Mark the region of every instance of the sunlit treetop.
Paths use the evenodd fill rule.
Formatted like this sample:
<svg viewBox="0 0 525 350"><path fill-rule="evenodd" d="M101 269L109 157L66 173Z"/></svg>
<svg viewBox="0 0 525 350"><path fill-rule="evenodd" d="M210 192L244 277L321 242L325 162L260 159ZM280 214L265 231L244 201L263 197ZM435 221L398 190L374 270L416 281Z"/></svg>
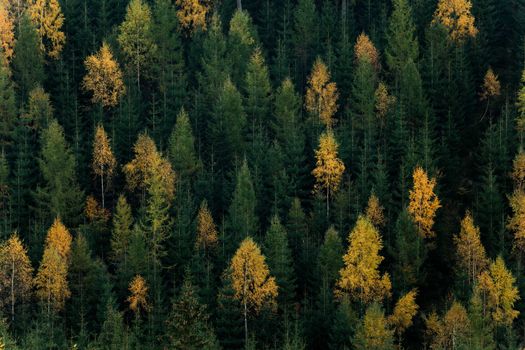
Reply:
<svg viewBox="0 0 525 350"><path fill-rule="evenodd" d="M370 39L365 33L361 33L358 37L354 48L354 52L355 58L357 62L365 61L365 60L372 64L376 69L379 68L380 63L379 58L379 53L378 51Z"/></svg>
<svg viewBox="0 0 525 350"><path fill-rule="evenodd" d="M199 30L205 31L207 27L206 17L209 11L209 4L204 0L176 0L176 4L178 7L177 12L177 16L179 20L181 27L191 34Z"/></svg>
<svg viewBox="0 0 525 350"><path fill-rule="evenodd" d="M314 63L309 77L305 100L305 106L307 111L316 117L329 128L332 127L335 122L333 118L338 108L337 101L339 96L335 82L331 82L330 72L324 62L319 57Z"/></svg>
<svg viewBox="0 0 525 350"><path fill-rule="evenodd" d="M501 90L500 83L498 77L490 66L485 75L481 93L479 99L484 100L498 96L501 94Z"/></svg>
<svg viewBox="0 0 525 350"><path fill-rule="evenodd" d="M470 0L440 0L434 15L433 23L441 23L448 31L449 37L452 41L460 43L470 37L474 37L477 35L478 31L475 25L475 19L471 12L472 4Z"/></svg>
<svg viewBox="0 0 525 350"><path fill-rule="evenodd" d="M15 40L14 33L14 26L13 21L9 14L5 4L0 0L0 45L3 52L4 59L8 61L10 60L13 54L13 49Z"/></svg>

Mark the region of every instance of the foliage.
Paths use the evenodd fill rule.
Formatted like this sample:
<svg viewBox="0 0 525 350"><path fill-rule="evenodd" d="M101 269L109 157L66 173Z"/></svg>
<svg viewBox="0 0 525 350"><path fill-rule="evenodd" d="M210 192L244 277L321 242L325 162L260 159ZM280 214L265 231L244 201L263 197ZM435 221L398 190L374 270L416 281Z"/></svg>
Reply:
<svg viewBox="0 0 525 350"><path fill-rule="evenodd" d="M408 210L417 226L420 235L425 238L430 238L435 236L435 234L432 230L437 209L441 207L439 200L434 192L434 188L436 184L436 179L429 179L427 173L420 167L415 167L413 174L413 187L409 192L410 200Z"/></svg>

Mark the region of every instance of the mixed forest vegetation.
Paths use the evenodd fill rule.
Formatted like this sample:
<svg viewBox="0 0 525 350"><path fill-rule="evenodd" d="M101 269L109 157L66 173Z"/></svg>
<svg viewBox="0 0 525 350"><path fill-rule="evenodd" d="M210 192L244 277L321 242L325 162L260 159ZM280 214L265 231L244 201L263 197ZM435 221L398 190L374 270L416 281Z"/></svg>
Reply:
<svg viewBox="0 0 525 350"><path fill-rule="evenodd" d="M341 349L372 350L409 349L520 349L525 337L525 0L4 0L0 2L0 349L209 349Z"/></svg>

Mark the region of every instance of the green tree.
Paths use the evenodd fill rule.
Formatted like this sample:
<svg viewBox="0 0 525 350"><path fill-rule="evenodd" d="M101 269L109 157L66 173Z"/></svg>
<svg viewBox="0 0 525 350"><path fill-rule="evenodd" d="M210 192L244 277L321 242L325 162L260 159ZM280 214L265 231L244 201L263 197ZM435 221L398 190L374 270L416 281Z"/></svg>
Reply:
<svg viewBox="0 0 525 350"><path fill-rule="evenodd" d="M379 304L375 303L368 307L361 323L357 329L354 338L354 346L356 350L391 350L395 349L393 342L394 338L394 332L389 327L383 311Z"/></svg>
<svg viewBox="0 0 525 350"><path fill-rule="evenodd" d="M169 145L167 154L175 172L180 178L185 181L190 180L191 176L197 171L200 165L195 149L195 138L194 138L188 114L183 108L177 116L177 120L169 139Z"/></svg>
<svg viewBox="0 0 525 350"><path fill-rule="evenodd" d="M232 81L239 87L242 83L246 73L246 69L254 48L258 45L258 36L256 30L249 13L241 9L237 9L230 20L227 45L227 58L232 67L231 74Z"/></svg>
<svg viewBox="0 0 525 350"><path fill-rule="evenodd" d="M297 71L297 81L299 86L303 86L306 80L306 75L315 54L315 50L314 49L317 42L317 16L315 2L312 0L299 0L294 10L293 23L293 32L292 37L295 54L294 55L296 61Z"/></svg>
<svg viewBox="0 0 525 350"><path fill-rule="evenodd" d="M12 143L13 132L14 130L17 112L16 105L14 87L13 83L11 80L11 72L8 66L2 64L0 67L0 144L5 151L5 146ZM4 55L0 49L0 61L3 60Z"/></svg>

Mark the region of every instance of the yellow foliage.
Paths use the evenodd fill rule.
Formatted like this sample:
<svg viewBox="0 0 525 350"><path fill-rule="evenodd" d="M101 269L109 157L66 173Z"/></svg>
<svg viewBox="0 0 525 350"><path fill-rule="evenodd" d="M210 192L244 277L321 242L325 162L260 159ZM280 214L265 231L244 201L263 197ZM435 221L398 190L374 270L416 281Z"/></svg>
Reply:
<svg viewBox="0 0 525 350"><path fill-rule="evenodd" d="M376 303L368 307L363 318L362 324L358 326L353 342L354 347L353 348L357 350L375 350L384 349L386 350L393 349L393 331L388 326L388 322L380 305Z"/></svg>
<svg viewBox="0 0 525 350"><path fill-rule="evenodd" d="M50 58L57 59L59 56L65 43L66 38L62 28L64 22L64 18L58 0L33 0L29 8L29 15L36 27L40 38L42 51L46 52ZM46 48L45 42L51 43Z"/></svg>
<svg viewBox="0 0 525 350"><path fill-rule="evenodd" d="M42 260L37 274L34 281L36 288L36 294L39 299L47 304L48 313L52 307L57 311L63 308L66 300L70 297L70 292L67 280L68 269L71 249L71 243L72 239L71 234L57 218L47 233L46 244Z"/></svg>
<svg viewBox="0 0 525 350"><path fill-rule="evenodd" d="M319 142L319 148L315 151L316 161L316 167L312 172L312 173L316 179L316 183L315 187L316 191L326 190L328 200L330 193L333 193L337 191L339 187L345 167L342 161L338 157L338 145L332 132L328 131L323 133L320 137Z"/></svg>
<svg viewBox="0 0 525 350"><path fill-rule="evenodd" d="M522 189L516 189L513 193L509 198L509 203L513 213L508 222L507 228L514 232L514 246L521 252L525 251L525 191Z"/></svg>
<svg viewBox="0 0 525 350"><path fill-rule="evenodd" d="M355 60L359 62L363 61L367 61L371 64L378 70L380 64L379 61L379 55L378 51L370 39L365 33L361 33L358 37L354 49Z"/></svg>
<svg viewBox="0 0 525 350"><path fill-rule="evenodd" d="M522 73L521 80L521 86L518 92L517 103L518 110L517 125L517 130L522 134L525 130L525 68Z"/></svg>
<svg viewBox="0 0 525 350"><path fill-rule="evenodd" d="M482 101L490 98L498 96L501 94L501 89L499 80L497 75L493 72L492 68L489 67L484 78L484 80L480 97Z"/></svg>
<svg viewBox="0 0 525 350"><path fill-rule="evenodd" d="M199 29L204 31L206 28L206 16L209 10L208 6L204 1L196 0L176 0L176 4L179 8L177 11L177 16L182 27L190 33L193 33Z"/></svg>
<svg viewBox="0 0 525 350"><path fill-rule="evenodd" d="M394 328L396 333L400 335L407 329L412 325L414 316L416 315L419 308L415 301L417 290L413 289L398 300L394 308L393 314L389 317L388 321Z"/></svg>
<svg viewBox="0 0 525 350"><path fill-rule="evenodd" d="M141 310L146 311L150 311L150 306L147 301L148 287L146 282L142 276L136 275L130 283L129 286L130 295L127 299L130 305L130 309L137 315L139 314Z"/></svg>
<svg viewBox="0 0 525 350"><path fill-rule="evenodd" d="M395 96L390 95L388 91L387 86L382 82L380 82L375 92L375 109L380 120L384 125L385 120L384 120L388 112L396 100Z"/></svg>
<svg viewBox="0 0 525 350"><path fill-rule="evenodd" d="M472 4L470 0L439 0L438 6L434 14L433 23L440 23L447 29L451 40L456 42L460 42L469 37L475 37L478 32L474 24L475 20L471 13Z"/></svg>
<svg viewBox="0 0 525 350"><path fill-rule="evenodd" d="M14 31L14 27L13 20L10 15L4 3L0 2L0 46L3 51L6 62L10 60L13 54L14 42L15 42Z"/></svg>
<svg viewBox="0 0 525 350"><path fill-rule="evenodd" d="M87 73L83 80L83 88L88 91L92 92L93 95L91 99L93 103L100 103L105 107L112 107L117 105L121 97L125 92L125 87L123 82L122 73L117 61L115 60L108 44L104 42L96 54L88 56L84 62Z"/></svg>
<svg viewBox="0 0 525 350"><path fill-rule="evenodd" d="M409 195L410 202L408 208L408 210L418 228L419 234L424 238L430 238L435 236L435 234L432 230L437 209L441 207L439 200L433 191L437 181L433 178L429 180L425 171L420 167L415 167L413 174L413 189L410 190Z"/></svg>
<svg viewBox="0 0 525 350"><path fill-rule="evenodd" d="M434 311L426 320L426 334L429 339L430 337L430 349L455 349L459 339L468 335L470 328L470 321L466 310L459 302L455 301L441 320Z"/></svg>
<svg viewBox="0 0 525 350"><path fill-rule="evenodd" d="M345 266L340 271L340 277L337 283L336 295L341 296L348 294L351 299L357 301L364 303L379 302L384 298L390 296L391 288L390 276L386 273L381 275L379 271L379 266L384 259L379 253L383 246L380 236L376 228L364 217L360 215L355 226L349 235L349 246L347 252L343 258Z"/></svg>
<svg viewBox="0 0 525 350"><path fill-rule="evenodd" d="M525 154L521 149L516 156L513 161L513 170L511 175L514 181L515 187L517 189L523 189L523 185L525 184Z"/></svg>
<svg viewBox="0 0 525 350"><path fill-rule="evenodd" d="M196 248L203 248L205 251L209 248L211 248L217 245L218 239L217 229L210 211L209 210L206 201L203 201L200 207L197 219L197 235L195 245Z"/></svg>
<svg viewBox="0 0 525 350"><path fill-rule="evenodd" d="M248 237L241 244L232 258L230 264L230 269L232 285L234 292L234 297L247 307L252 308L257 313L263 305L273 305L278 294L277 287L274 277L270 277L270 272L263 256L259 248L252 238Z"/></svg>
<svg viewBox="0 0 525 350"><path fill-rule="evenodd" d="M110 217L110 212L106 209L101 207L97 200L92 196L88 196L86 200L85 210L85 214L89 221L98 221L107 222Z"/></svg>
<svg viewBox="0 0 525 350"><path fill-rule="evenodd" d="M376 226L376 227L380 227L384 226L385 222L384 213L384 209L381 205L376 195L372 193L369 198L366 210L366 216L372 224Z"/></svg>
<svg viewBox="0 0 525 350"><path fill-rule="evenodd" d="M520 298L518 290L515 284L516 280L510 271L506 268L504 260L499 256L490 266L488 270L481 273L478 279L479 287L482 298L486 304L486 309L490 311L491 318L496 325L511 325L514 319L519 315L519 311L514 310L514 304Z"/></svg>
<svg viewBox="0 0 525 350"><path fill-rule="evenodd" d="M175 190L175 174L171 166L170 162L166 159L158 152L154 142L150 137L145 134L140 134L133 148L135 155L133 159L123 167L126 178L127 184L130 190L140 189L144 190L149 182L156 173L159 177L166 195L170 200L173 198Z"/></svg>
<svg viewBox="0 0 525 350"><path fill-rule="evenodd" d="M461 223L461 229L459 235L454 236L454 240L456 247L458 263L458 268L467 273L469 284L473 284L478 276L488 265L488 261L485 250L481 242L479 228L475 225L471 214L467 211Z"/></svg>
<svg viewBox="0 0 525 350"><path fill-rule="evenodd" d="M318 117L321 122L331 129L334 123L333 116L336 112L338 108L337 103L338 96L337 87L335 83L330 81L330 73L328 69L321 59L318 57L313 66L309 77L305 100L305 106L308 112Z"/></svg>
<svg viewBox="0 0 525 350"><path fill-rule="evenodd" d="M93 144L93 160L92 167L95 174L99 176L106 176L107 178L111 178L114 172L116 164L116 160L111 149L110 143L106 133L102 125L100 123L96 129Z"/></svg>

